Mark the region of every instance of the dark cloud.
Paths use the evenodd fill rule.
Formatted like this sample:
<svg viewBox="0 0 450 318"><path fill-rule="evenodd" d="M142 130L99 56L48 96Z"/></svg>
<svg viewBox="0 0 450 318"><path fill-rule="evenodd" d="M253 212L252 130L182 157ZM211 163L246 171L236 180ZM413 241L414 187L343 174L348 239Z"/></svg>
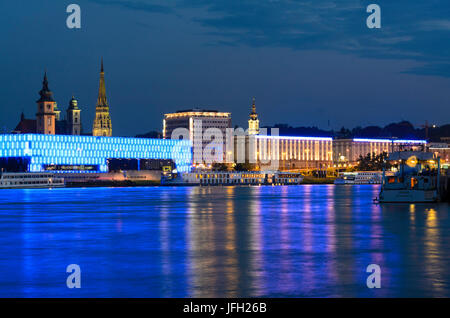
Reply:
<svg viewBox="0 0 450 318"><path fill-rule="evenodd" d="M132 10L135 10L156 13L170 13L174 10L169 6L165 5L155 4L156 1L133 1L111 0L88 0L91 2L103 5L116 6Z"/></svg>
<svg viewBox="0 0 450 318"><path fill-rule="evenodd" d="M209 44L218 46L227 45L231 46L242 45L254 47L285 47L297 50L333 50L341 53L354 54L362 57L384 59L404 59L422 62L423 66L409 70L409 72L424 75L434 75L450 77L450 65L446 62L450 53L450 2L442 0L432 0L416 2L404 0L391 1L385 0L375 1L382 8L382 28L378 30L367 28L365 22L368 15L365 8L374 1L346 0L218 0L176 0L157 4L153 1L112 1L92 0L98 3L112 5L119 5L125 8L137 10L168 13L175 12L182 15L184 10L190 9L190 19L210 30L205 32L213 38Z"/></svg>

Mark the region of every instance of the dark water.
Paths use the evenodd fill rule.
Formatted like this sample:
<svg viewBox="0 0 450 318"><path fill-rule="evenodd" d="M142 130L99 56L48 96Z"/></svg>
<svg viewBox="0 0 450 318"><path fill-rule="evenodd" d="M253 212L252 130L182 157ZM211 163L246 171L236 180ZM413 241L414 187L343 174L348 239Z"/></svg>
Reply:
<svg viewBox="0 0 450 318"><path fill-rule="evenodd" d="M0 190L0 297L236 297L246 296L329 297L339 296L352 297L397 297L450 296L450 208L448 204L420 204L374 205L371 200L378 194L378 186L361 186L304 185L283 187L175 187L62 189L44 190ZM366 267L373 263L381 266L381 289L366 288ZM77 263L81 268L81 289L66 288L66 266Z"/></svg>

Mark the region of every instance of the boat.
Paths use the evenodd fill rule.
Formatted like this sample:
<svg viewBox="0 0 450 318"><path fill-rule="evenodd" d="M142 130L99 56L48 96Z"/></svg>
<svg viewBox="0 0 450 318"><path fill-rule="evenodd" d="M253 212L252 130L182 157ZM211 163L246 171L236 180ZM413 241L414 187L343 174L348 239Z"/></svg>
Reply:
<svg viewBox="0 0 450 318"><path fill-rule="evenodd" d="M303 177L300 173L296 173L275 171L247 171L243 172L233 171L221 171L200 170L192 172L186 173L171 178L163 175L161 182L162 184L171 185L197 185L201 186L222 185L298 185L303 181Z"/></svg>
<svg viewBox="0 0 450 318"><path fill-rule="evenodd" d="M383 172L381 171L361 171L359 172L342 172L334 182L334 184L338 185L349 184L381 184Z"/></svg>
<svg viewBox="0 0 450 318"><path fill-rule="evenodd" d="M381 203L394 202L416 203L421 202L437 202L440 198L439 189L440 191L440 158L429 152L409 151L392 152L387 159L386 163L390 163L395 171L394 175L387 176L384 168L383 172L382 185L379 196L376 200Z"/></svg>
<svg viewBox="0 0 450 318"><path fill-rule="evenodd" d="M2 172L0 175L0 189L20 189L43 188L60 188L65 186L64 178L55 176L51 173L39 172L34 173L22 172Z"/></svg>

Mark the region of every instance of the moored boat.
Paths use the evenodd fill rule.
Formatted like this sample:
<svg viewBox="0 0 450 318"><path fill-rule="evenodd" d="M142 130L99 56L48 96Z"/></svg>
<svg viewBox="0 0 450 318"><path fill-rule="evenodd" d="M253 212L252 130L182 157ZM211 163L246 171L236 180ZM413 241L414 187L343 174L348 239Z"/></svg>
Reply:
<svg viewBox="0 0 450 318"><path fill-rule="evenodd" d="M65 183L64 178L55 176L51 173L39 172L34 173L28 172L4 172L0 174L0 189L17 189L40 188L57 188L64 187Z"/></svg>
<svg viewBox="0 0 450 318"><path fill-rule="evenodd" d="M382 185L379 196L377 199L380 203L389 202L406 202L410 203L425 202L437 202L440 198L439 192L440 176L440 158L434 156L433 153L413 151L405 151L401 152L395 152L389 155L387 162L392 163L395 170L395 175L387 176L384 170Z"/></svg>
<svg viewBox="0 0 450 318"><path fill-rule="evenodd" d="M359 171L357 172L342 172L334 182L334 184L338 185L347 184L380 184L382 180L382 171Z"/></svg>
<svg viewBox="0 0 450 318"><path fill-rule="evenodd" d="M224 171L199 170L193 172L185 173L176 177L162 176L161 183L167 185L198 185L202 186L219 185L298 185L303 181L303 177L300 173L296 173L275 171Z"/></svg>

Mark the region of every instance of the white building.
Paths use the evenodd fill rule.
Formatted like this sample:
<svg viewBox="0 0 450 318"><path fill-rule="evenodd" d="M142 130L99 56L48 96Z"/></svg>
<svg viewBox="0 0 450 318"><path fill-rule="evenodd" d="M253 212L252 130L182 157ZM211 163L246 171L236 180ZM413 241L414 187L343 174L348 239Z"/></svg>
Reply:
<svg viewBox="0 0 450 318"><path fill-rule="evenodd" d="M352 139L337 139L333 140L333 159L334 163L348 163L355 164L358 160L360 156L364 157L368 154L373 154L378 155L384 152L389 153L402 150L418 150L426 145L426 140L412 140L390 139L379 139L357 138Z"/></svg>
<svg viewBox="0 0 450 318"><path fill-rule="evenodd" d="M163 126L163 139L179 138L179 136L172 136L172 133L178 128L184 128L188 130L190 139L193 147L193 164L207 163L209 161L207 157L211 152L215 155L219 156L226 161L226 152L227 154L226 143L227 129L231 128L231 113L227 112L221 112L214 110L207 110L193 109L191 110L179 111L175 113L169 113L164 115ZM216 135L215 132L221 134L221 140L212 138L211 135ZM215 161L222 161L220 160L212 160Z"/></svg>

